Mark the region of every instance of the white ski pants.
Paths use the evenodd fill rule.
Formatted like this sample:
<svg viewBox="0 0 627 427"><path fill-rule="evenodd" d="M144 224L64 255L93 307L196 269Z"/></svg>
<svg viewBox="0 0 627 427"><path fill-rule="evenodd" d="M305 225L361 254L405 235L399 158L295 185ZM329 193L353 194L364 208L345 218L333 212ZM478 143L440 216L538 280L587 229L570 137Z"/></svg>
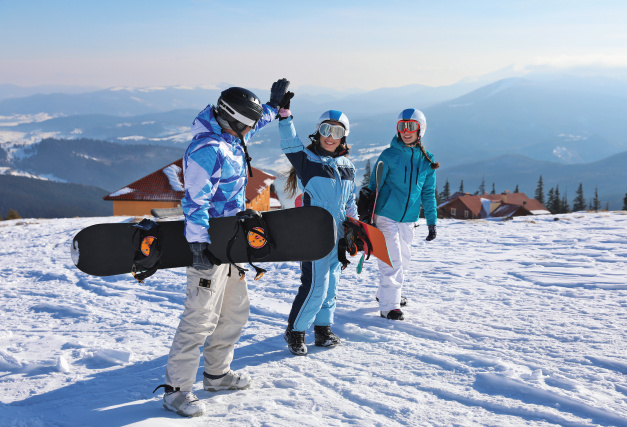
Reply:
<svg viewBox="0 0 627 427"><path fill-rule="evenodd" d="M204 367L205 372L212 375L220 375L228 372L234 355L234 347L249 316L250 307L246 279L240 282L237 270L233 266L231 276L228 277L230 265L224 264L208 270L198 270L191 267L187 267L187 286L184 310L171 347L166 368L165 383L175 388L179 386L182 391L191 391L196 379L199 363L199 347L203 345Z"/></svg>
<svg viewBox="0 0 627 427"><path fill-rule="evenodd" d="M392 220L386 217L375 215L375 222L378 229L381 230L385 238L391 260L394 266L393 268L378 259L380 278L379 287L376 295L379 300L379 307L381 311L387 311L396 309L400 309L401 292L406 275L408 271L411 255L411 247L414 236L414 223L400 223Z"/></svg>

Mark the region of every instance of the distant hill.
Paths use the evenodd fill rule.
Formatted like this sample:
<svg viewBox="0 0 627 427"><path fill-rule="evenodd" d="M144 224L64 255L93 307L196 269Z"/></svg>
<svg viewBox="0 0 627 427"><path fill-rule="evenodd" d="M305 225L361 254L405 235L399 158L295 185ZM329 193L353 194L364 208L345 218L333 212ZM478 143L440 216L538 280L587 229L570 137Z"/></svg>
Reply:
<svg viewBox="0 0 627 427"><path fill-rule="evenodd" d="M533 198L539 178L542 174L545 196L549 189L559 186L561 196L566 195L571 206L580 182L583 184L584 196L587 202L592 198L596 186L603 209L609 201L610 210L622 210L624 196L627 192L627 151L602 160L590 163L566 165L553 162L545 162L518 155L506 155L482 161L451 166L444 166L437 170L438 191L441 191L448 178L452 193L458 190L462 179L465 192L475 193L484 179L486 191L491 191L493 182L498 193L507 190L513 191L518 184L520 190Z"/></svg>
<svg viewBox="0 0 627 427"><path fill-rule="evenodd" d="M8 156L8 154L1 146L0 149L0 167L8 167L10 164Z"/></svg>
<svg viewBox="0 0 627 427"><path fill-rule="evenodd" d="M49 113L66 115L103 114L123 116L129 116L191 108L200 111L210 100L216 100L221 90L196 88L192 89L171 88L137 89L131 89L115 88L85 93L71 94L65 93L37 94L19 98L8 98L0 101L0 115Z"/></svg>
<svg viewBox="0 0 627 427"><path fill-rule="evenodd" d="M145 176L182 157L186 147L174 148L145 145L126 145L86 139L66 140L46 139L30 147L30 156L16 162L13 167L39 176L51 176L57 179L73 183L79 183L98 187L110 192L117 190L130 183Z"/></svg>
<svg viewBox="0 0 627 427"><path fill-rule="evenodd" d="M458 164L496 157L505 154L520 154L537 160L556 161L562 163L582 163L596 161L617 153L627 150L627 121L623 119L627 114L627 89L624 82L609 80L597 90L588 79L538 80L515 78L500 81L481 88L461 97L430 108L425 111L428 125L425 141L443 164Z"/></svg>
<svg viewBox="0 0 627 427"><path fill-rule="evenodd" d="M383 88L372 91L321 96L297 92L292 102L292 109L299 134L305 136L312 132L320 114L327 109L340 109L346 113L351 123L349 143L357 149L387 145L393 135L398 113L409 106L422 109L427 119L427 131L423 142L444 166L497 157L506 154L518 154L534 159L569 164L593 162L627 150L627 85L624 81L609 78L531 75L524 78L509 78L477 88L469 83L436 88L414 85L397 88ZM154 88L150 89L111 89L87 93L37 95L0 101L0 115L47 113L67 116L9 127L0 126L0 132L24 132L23 139L36 139L43 132L57 132L56 138L80 137L113 141L137 142L172 146L186 145L189 140L189 127L197 112L210 103L215 103L221 91L216 89ZM256 90L263 102L268 98L267 90ZM277 132L263 131L275 139Z"/></svg>
<svg viewBox="0 0 627 427"><path fill-rule="evenodd" d="M61 93L72 94L90 92L98 91L100 88L93 86L58 85L41 85L24 87L10 84L0 84L0 100L8 98L21 98L37 94L44 94Z"/></svg>
<svg viewBox="0 0 627 427"><path fill-rule="evenodd" d="M110 202L103 201L102 197L106 195L108 191L96 187L74 184L62 183L18 176L0 175L0 216L5 217L10 209L16 210L22 218L59 218L101 216L108 216L112 214L112 207Z"/></svg>
<svg viewBox="0 0 627 427"><path fill-rule="evenodd" d="M53 132L59 135L59 139L82 138L121 142L175 146L187 145L191 138L189 132L191 124L199 111L187 109L165 112L151 113L128 117L124 117L102 114L85 114L54 118L39 122L25 123L10 127L12 131L26 132L32 135L43 132Z"/></svg>

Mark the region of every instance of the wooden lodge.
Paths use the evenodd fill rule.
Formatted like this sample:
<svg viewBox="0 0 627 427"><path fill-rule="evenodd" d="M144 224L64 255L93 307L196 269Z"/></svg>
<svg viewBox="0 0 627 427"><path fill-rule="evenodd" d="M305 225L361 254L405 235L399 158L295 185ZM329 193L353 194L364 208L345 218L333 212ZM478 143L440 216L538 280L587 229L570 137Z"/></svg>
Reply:
<svg viewBox="0 0 627 427"><path fill-rule="evenodd" d="M182 158L108 195L102 199L113 201L113 216L129 215L138 216L150 215L152 209L161 209L176 208L181 206L181 200L184 196L184 179L182 165ZM267 211L273 209L281 209L277 194L271 191L276 177L252 167L253 177L249 177L246 189L246 207L260 211Z"/></svg>
<svg viewBox="0 0 627 427"><path fill-rule="evenodd" d="M511 193L507 192L499 194L494 194L472 195L465 193L456 192L441 204L437 208L439 217L444 218L467 219L492 218L511 218L517 216L550 214L549 210L535 199L531 199L523 193Z"/></svg>

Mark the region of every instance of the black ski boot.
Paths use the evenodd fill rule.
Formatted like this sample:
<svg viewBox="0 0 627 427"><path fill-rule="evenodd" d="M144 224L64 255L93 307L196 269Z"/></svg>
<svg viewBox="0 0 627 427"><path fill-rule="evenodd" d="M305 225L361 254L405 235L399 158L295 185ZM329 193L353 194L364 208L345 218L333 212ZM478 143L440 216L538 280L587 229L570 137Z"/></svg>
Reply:
<svg viewBox="0 0 627 427"><path fill-rule="evenodd" d="M305 332L293 331L291 327L288 326L285 332L284 337L285 341L287 342L288 348L293 355L307 355L307 348L305 344Z"/></svg>
<svg viewBox="0 0 627 427"><path fill-rule="evenodd" d="M315 341L315 345L323 347L332 347L340 344L341 342L338 336L334 334L331 330L330 326L320 326L314 325Z"/></svg>
<svg viewBox="0 0 627 427"><path fill-rule="evenodd" d="M406 297L402 296L401 295L400 302L400 306L402 307L406 306L408 301ZM377 296L376 301L379 302L379 298Z"/></svg>
<svg viewBox="0 0 627 427"><path fill-rule="evenodd" d="M394 309L396 310L384 311L386 312L382 311L380 313L381 317L382 317L393 320L404 320L404 316L403 312L399 309Z"/></svg>

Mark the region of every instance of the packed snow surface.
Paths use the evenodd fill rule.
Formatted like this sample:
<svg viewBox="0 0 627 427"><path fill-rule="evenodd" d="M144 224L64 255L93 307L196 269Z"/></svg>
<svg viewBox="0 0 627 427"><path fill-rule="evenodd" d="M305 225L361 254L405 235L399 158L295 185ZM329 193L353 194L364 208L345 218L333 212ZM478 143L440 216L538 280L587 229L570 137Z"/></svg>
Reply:
<svg viewBox="0 0 627 427"><path fill-rule="evenodd" d="M517 218L511 221L473 221L439 220L437 240L425 243L426 225L420 222L413 245L413 257L404 294L409 298L405 322L380 318L374 298L377 284L377 262L368 259L361 275L355 272L356 259L342 275L334 329L344 343L333 350L315 347L311 330L307 335L309 354L303 358L289 354L282 336L290 307L299 283L298 263L266 264L269 270L259 282L250 281L251 315L236 349L233 369L249 371L254 381L248 390L212 393L202 390L202 366L194 388L207 407L207 415L187 420L161 407L161 391L151 393L162 382L167 355L184 301L185 269L162 270L141 285L130 276L90 277L73 267L69 244L77 231L94 223L126 221L124 217L0 221L0 305L3 311L0 326L0 424L4 426L230 426L445 425L471 426L548 425L627 425L627 216L624 211Z"/></svg>

